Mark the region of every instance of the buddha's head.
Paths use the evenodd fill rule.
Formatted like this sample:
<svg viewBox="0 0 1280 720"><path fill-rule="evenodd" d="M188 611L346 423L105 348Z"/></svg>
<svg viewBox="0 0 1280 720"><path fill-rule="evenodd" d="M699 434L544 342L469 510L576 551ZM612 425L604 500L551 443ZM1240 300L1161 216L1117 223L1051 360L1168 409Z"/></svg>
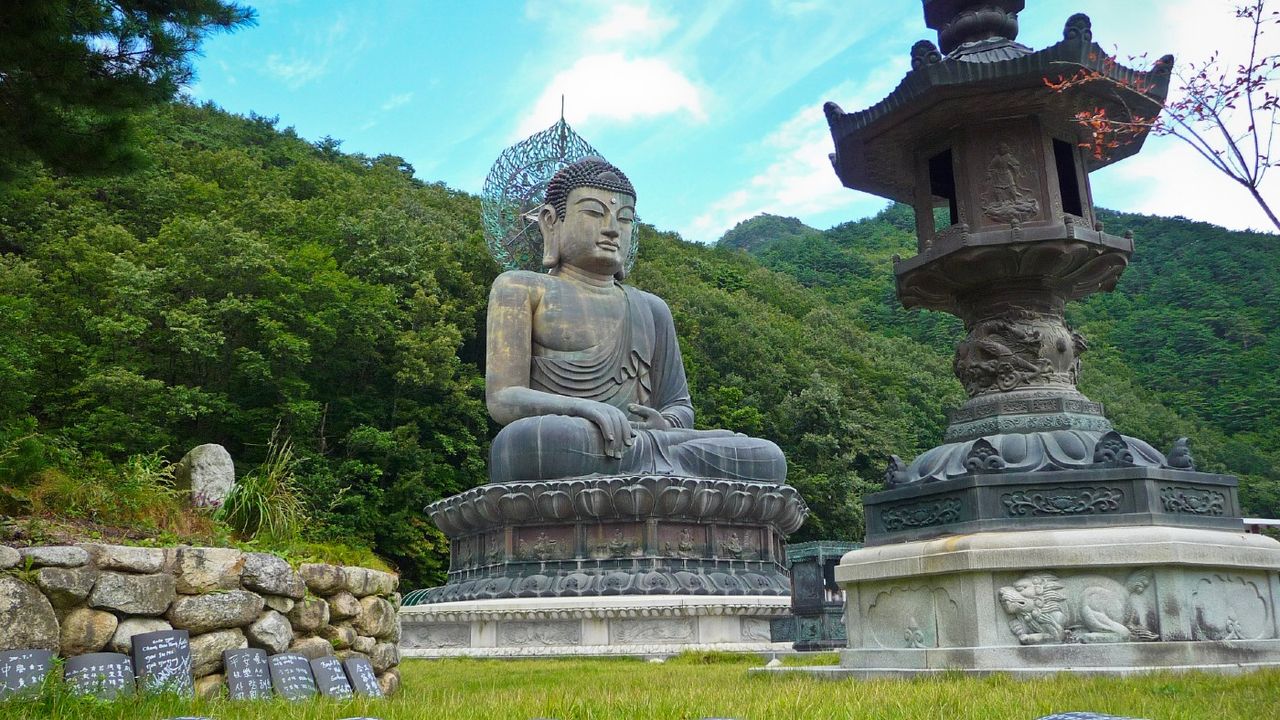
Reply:
<svg viewBox="0 0 1280 720"><path fill-rule="evenodd" d="M635 208L635 190L623 172L602 158L589 157L568 165L557 173L547 185L546 204L539 210L538 221L544 243L543 266L554 269L565 265L597 275L622 279L625 273L625 264L631 250Z"/></svg>

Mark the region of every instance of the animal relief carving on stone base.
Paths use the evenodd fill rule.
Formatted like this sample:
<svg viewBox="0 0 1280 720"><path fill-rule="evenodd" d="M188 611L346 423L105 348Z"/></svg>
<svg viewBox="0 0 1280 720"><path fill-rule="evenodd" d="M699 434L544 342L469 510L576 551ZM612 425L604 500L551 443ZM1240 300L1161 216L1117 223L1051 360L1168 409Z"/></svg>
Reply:
<svg viewBox="0 0 1280 720"><path fill-rule="evenodd" d="M1134 571L1124 583L1099 575L1083 575L1060 578L1052 572L1042 571L1024 575L1010 586L1000 587L996 596L1008 616L1010 630L1022 645L1147 641L1159 639L1158 631L1145 625L1151 619L1137 609L1135 600L1146 592L1153 580L1150 569Z"/></svg>

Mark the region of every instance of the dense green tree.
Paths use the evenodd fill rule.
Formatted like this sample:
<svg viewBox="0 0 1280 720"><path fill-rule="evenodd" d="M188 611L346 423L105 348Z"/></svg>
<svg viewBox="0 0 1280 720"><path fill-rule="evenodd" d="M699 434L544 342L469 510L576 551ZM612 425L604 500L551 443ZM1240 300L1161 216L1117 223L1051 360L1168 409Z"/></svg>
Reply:
<svg viewBox="0 0 1280 720"><path fill-rule="evenodd" d="M0 179L22 161L37 157L58 170L87 171L106 170L132 165L138 160L130 135L130 113L148 105L169 100L193 75L191 59L204 37L213 32L233 30L253 22L253 10L227 0L13 0L0 5L0 145Z"/></svg>

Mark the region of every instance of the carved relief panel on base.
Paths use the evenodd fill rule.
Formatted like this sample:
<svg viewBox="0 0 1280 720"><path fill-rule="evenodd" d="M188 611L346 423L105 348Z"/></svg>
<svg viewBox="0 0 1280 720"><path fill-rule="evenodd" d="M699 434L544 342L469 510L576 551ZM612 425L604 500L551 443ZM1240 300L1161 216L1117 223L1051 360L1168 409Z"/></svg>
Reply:
<svg viewBox="0 0 1280 720"><path fill-rule="evenodd" d="M1263 576L1249 576L1227 573L1205 575L1196 582L1192 591L1192 604L1194 612L1193 640L1258 640L1276 638L1274 610L1269 600L1267 579Z"/></svg>
<svg viewBox="0 0 1280 720"><path fill-rule="evenodd" d="M1048 570L1026 572L996 591L996 599L1007 617L1008 629L1019 644L1032 645L1150 641L1160 638L1152 570L1143 568L1113 577L1100 574L1078 574L1064 575Z"/></svg>
<svg viewBox="0 0 1280 720"><path fill-rule="evenodd" d="M881 648L920 648L954 646L962 643L962 635L965 630L962 626L957 604L945 588L934 585L897 585L869 594L871 600L863 613L870 639Z"/></svg>

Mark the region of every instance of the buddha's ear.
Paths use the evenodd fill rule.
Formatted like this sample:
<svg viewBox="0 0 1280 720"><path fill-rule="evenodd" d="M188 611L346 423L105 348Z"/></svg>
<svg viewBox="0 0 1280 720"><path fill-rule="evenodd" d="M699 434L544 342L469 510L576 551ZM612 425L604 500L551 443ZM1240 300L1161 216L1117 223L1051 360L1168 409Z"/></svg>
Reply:
<svg viewBox="0 0 1280 720"><path fill-rule="evenodd" d="M560 241L559 237L560 221L554 206L548 203L543 205L538 211L537 220L543 240L543 253L542 264L544 268L554 268L560 265Z"/></svg>

